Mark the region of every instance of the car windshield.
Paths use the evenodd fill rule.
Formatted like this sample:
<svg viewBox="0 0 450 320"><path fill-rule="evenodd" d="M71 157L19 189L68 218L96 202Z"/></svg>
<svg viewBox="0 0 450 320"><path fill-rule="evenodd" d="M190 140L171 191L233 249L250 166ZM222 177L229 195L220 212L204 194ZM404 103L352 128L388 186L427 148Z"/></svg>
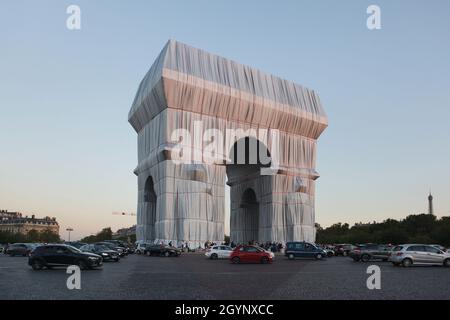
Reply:
<svg viewBox="0 0 450 320"><path fill-rule="evenodd" d="M393 251L401 251L403 247L401 246L398 246L394 247Z"/></svg>
<svg viewBox="0 0 450 320"><path fill-rule="evenodd" d="M96 245L95 248L97 250L105 251L110 250L109 248L104 245Z"/></svg>

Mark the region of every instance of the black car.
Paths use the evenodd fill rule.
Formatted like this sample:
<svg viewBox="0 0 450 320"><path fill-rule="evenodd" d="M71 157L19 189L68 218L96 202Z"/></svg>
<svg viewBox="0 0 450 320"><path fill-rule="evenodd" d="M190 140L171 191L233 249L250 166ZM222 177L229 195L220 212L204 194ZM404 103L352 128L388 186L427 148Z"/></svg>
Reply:
<svg viewBox="0 0 450 320"><path fill-rule="evenodd" d="M123 241L119 240L104 240L104 242L112 243L113 244L117 247L123 248L129 254L134 253L134 248L127 243Z"/></svg>
<svg viewBox="0 0 450 320"><path fill-rule="evenodd" d="M101 245L106 247L111 250L118 252L118 253L120 257L124 257L128 254L126 249L122 247L117 246L114 244L110 242L102 241L104 242L98 242L94 244L99 245Z"/></svg>
<svg viewBox="0 0 450 320"><path fill-rule="evenodd" d="M144 249L144 254L149 256L153 255L169 257L170 256L175 256L177 257L181 255L181 250L177 248L171 246L165 245L146 245Z"/></svg>
<svg viewBox="0 0 450 320"><path fill-rule="evenodd" d="M84 252L90 252L98 255L102 257L103 261L112 261L117 262L120 260L119 253L116 251L112 250L107 247L103 245L93 244L87 244L83 246L78 249Z"/></svg>
<svg viewBox="0 0 450 320"><path fill-rule="evenodd" d="M34 247L32 244L20 243L16 243L9 245L6 250L5 254L8 254L13 257L14 256L27 256L33 251Z"/></svg>
<svg viewBox="0 0 450 320"><path fill-rule="evenodd" d="M349 253L349 257L351 257L354 261L358 261L367 262L371 260L377 260L388 261L388 259L392 249L392 246L387 245L371 244L363 244L359 245Z"/></svg>
<svg viewBox="0 0 450 320"><path fill-rule="evenodd" d="M59 244L53 244L49 245L38 246L31 254L27 263L35 270L40 270L44 267L50 268L58 266L78 265L82 270L87 269L91 269L102 266L103 261L101 256L87 252L83 252L76 248L71 246Z"/></svg>

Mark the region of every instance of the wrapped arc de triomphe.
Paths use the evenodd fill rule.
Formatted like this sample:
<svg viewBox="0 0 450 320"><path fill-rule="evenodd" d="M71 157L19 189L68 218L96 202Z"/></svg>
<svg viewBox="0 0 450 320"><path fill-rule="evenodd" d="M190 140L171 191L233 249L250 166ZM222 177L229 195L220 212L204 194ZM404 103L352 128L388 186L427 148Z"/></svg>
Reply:
<svg viewBox="0 0 450 320"><path fill-rule="evenodd" d="M225 210L225 182L230 186L230 238L236 243L276 241L283 242L296 240L315 241L315 181L319 176L315 169L317 139L327 126L327 117L315 92L293 83L170 39L140 84L128 117L130 123L138 134L138 164L134 172L138 177L137 240L153 242L171 242L175 245L188 242L191 247L203 246L206 241L222 242L224 238Z"/></svg>

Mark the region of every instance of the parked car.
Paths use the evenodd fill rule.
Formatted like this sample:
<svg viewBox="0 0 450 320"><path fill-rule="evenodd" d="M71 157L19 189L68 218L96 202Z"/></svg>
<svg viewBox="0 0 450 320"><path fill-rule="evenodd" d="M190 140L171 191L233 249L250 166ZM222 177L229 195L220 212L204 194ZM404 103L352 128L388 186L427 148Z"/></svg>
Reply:
<svg viewBox="0 0 450 320"><path fill-rule="evenodd" d="M127 253L128 254L134 253L134 249L132 246L125 242L120 240L104 240L104 242L108 242L113 244L117 247L123 248Z"/></svg>
<svg viewBox="0 0 450 320"><path fill-rule="evenodd" d="M256 246L250 245L246 245L242 246L239 246L234 249L229 258L231 262L235 264L240 263L260 263L264 264L273 262L274 257L273 253L267 251L262 248Z"/></svg>
<svg viewBox="0 0 450 320"><path fill-rule="evenodd" d="M430 245L418 244L405 244L394 247L391 254L388 259L396 266L401 265L405 267L409 267L413 265L442 265L446 267L450 267L450 253L441 250L435 247Z"/></svg>
<svg viewBox="0 0 450 320"><path fill-rule="evenodd" d="M6 254L9 254L11 257L16 256L27 256L35 249L35 245L27 243L16 243L9 245L7 249L6 250Z"/></svg>
<svg viewBox="0 0 450 320"><path fill-rule="evenodd" d="M348 256L349 253L356 247L351 244L335 244L334 247L335 255L338 256Z"/></svg>
<svg viewBox="0 0 450 320"><path fill-rule="evenodd" d="M87 252L83 252L74 247L62 244L53 244L49 245L38 246L31 254L27 263L35 270L40 270L45 267L50 268L57 266L78 265L82 270L87 269L91 269L102 266L103 261L101 256Z"/></svg>
<svg viewBox="0 0 450 320"><path fill-rule="evenodd" d="M330 248L322 246L317 245L317 247L325 251L327 257L333 257L335 254L334 250Z"/></svg>
<svg viewBox="0 0 450 320"><path fill-rule="evenodd" d="M5 250L6 245L0 244L0 253L3 253Z"/></svg>
<svg viewBox="0 0 450 320"><path fill-rule="evenodd" d="M78 249L84 252L90 252L98 255L102 257L103 261L113 261L117 262L120 260L119 253L116 251L112 250L105 246L96 244L87 244Z"/></svg>
<svg viewBox="0 0 450 320"><path fill-rule="evenodd" d="M181 255L181 250L177 248L168 245L160 244L155 244L151 245L146 245L144 250L144 254L150 256L155 255L168 257L171 256L177 257Z"/></svg>
<svg viewBox="0 0 450 320"><path fill-rule="evenodd" d="M146 242L138 242L136 247L135 252L137 254L144 254L144 250L147 245L151 245L154 243Z"/></svg>
<svg viewBox="0 0 450 320"><path fill-rule="evenodd" d="M327 257L327 252L314 244L306 242L287 242L286 245L285 255L291 260L295 259L296 257L307 258L314 258L320 260L325 257Z"/></svg>
<svg viewBox="0 0 450 320"><path fill-rule="evenodd" d="M97 242L96 245L101 245L105 246L111 250L117 251L120 257L124 257L127 255L127 251L123 247L119 247L112 243L108 242Z"/></svg>
<svg viewBox="0 0 450 320"><path fill-rule="evenodd" d="M83 246L87 244L82 242L76 241L70 241L68 242L64 242L64 244L72 246L78 249L79 249Z"/></svg>
<svg viewBox="0 0 450 320"><path fill-rule="evenodd" d="M354 261L358 261L367 262L371 260L377 260L388 261L388 259L392 249L392 246L387 245L369 244L363 244L357 246L348 254Z"/></svg>
<svg viewBox="0 0 450 320"><path fill-rule="evenodd" d="M216 245L209 248L205 251L205 256L213 260L220 259L224 259L224 258L228 259L233 251L233 250L230 246L222 245Z"/></svg>

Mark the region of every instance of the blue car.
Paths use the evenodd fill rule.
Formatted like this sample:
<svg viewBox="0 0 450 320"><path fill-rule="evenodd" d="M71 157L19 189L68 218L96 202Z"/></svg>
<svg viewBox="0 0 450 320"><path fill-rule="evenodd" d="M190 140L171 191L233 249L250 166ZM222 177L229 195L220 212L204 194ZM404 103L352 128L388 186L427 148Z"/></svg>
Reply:
<svg viewBox="0 0 450 320"><path fill-rule="evenodd" d="M295 259L296 257L307 258L313 258L319 260L324 259L322 258L327 257L327 253L325 251L314 244L306 242L288 242L286 245L285 255L291 260Z"/></svg>

